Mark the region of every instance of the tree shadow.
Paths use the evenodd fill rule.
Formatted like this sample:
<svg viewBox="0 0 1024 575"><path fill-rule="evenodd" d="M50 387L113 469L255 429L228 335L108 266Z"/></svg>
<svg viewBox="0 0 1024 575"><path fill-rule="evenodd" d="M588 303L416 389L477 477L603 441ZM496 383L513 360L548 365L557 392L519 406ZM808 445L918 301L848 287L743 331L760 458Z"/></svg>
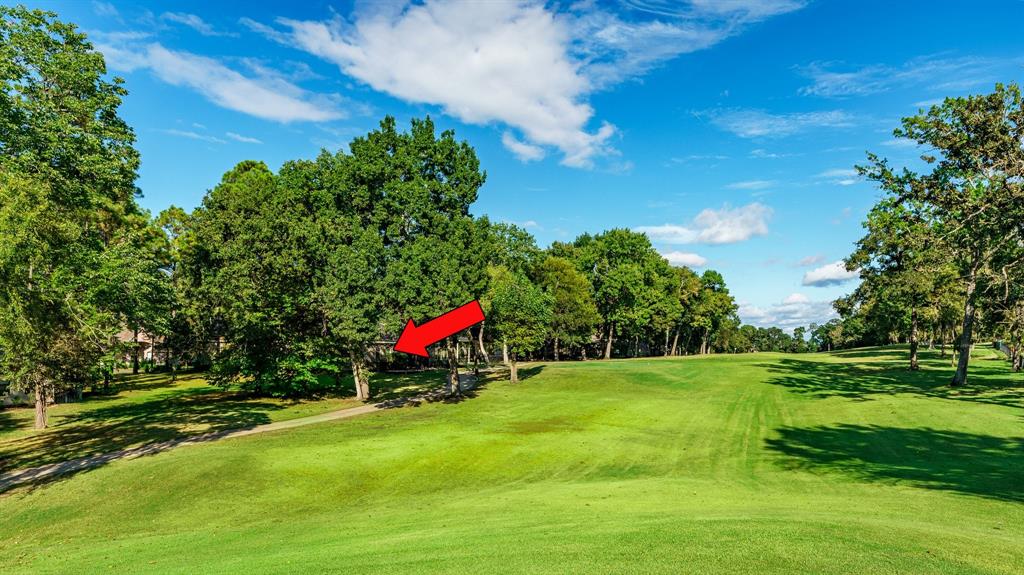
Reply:
<svg viewBox="0 0 1024 575"><path fill-rule="evenodd" d="M446 383L446 371L440 370L426 370L411 372L375 372L370 377L371 401L375 403L385 403L398 401L445 389Z"/></svg>
<svg viewBox="0 0 1024 575"><path fill-rule="evenodd" d="M176 378L169 373L118 374L114 376L111 387L111 393L115 394L125 391L148 391L167 388L175 388L183 383L202 378L202 375L192 371L177 372ZM98 390L102 393L102 385Z"/></svg>
<svg viewBox="0 0 1024 575"><path fill-rule="evenodd" d="M168 391L140 401L95 406L64 416L48 430L25 437L0 442L0 494L15 486L25 486L30 489L73 474L107 464L117 459L155 454L185 443L213 441L235 432L271 423L270 412L286 408L286 403L276 400L254 398L243 392L201 386L173 389L182 382L171 382L166 374L149 377L139 375L139 384L131 386L134 390L172 388ZM464 391L458 396L449 396L446 392L444 371L432 370L413 373L376 373L371 376L372 402L379 407L388 408L432 402L458 403L476 397L488 382L483 378L470 382L470 374L464 374ZM0 431L25 425L12 416L0 410ZM87 399L86 403L101 402L116 395ZM123 383L118 381L118 393L124 390ZM353 395L352 385L342 388ZM346 397L343 393L331 396Z"/></svg>
<svg viewBox="0 0 1024 575"><path fill-rule="evenodd" d="M874 360L880 360L894 361L908 359L909 348L890 347L888 348L859 348L829 352L829 355L836 357L853 359L860 358L870 358Z"/></svg>
<svg viewBox="0 0 1024 575"><path fill-rule="evenodd" d="M270 422L269 412L285 408L280 402L254 401L237 392L214 391L201 393L186 389L164 394L160 398L140 403L126 403L95 408L66 416L59 425L45 432L0 444L0 472L39 466L120 451L132 447L155 444L197 435L249 428Z"/></svg>
<svg viewBox="0 0 1024 575"><path fill-rule="evenodd" d="M518 372L519 380L524 381L532 378L538 375L543 371L544 367L543 365L537 365L519 369Z"/></svg>
<svg viewBox="0 0 1024 575"><path fill-rule="evenodd" d="M7 409L0 407L0 433L10 432L19 429L24 426L24 421L18 418Z"/></svg>
<svg viewBox="0 0 1024 575"><path fill-rule="evenodd" d="M862 479L914 486L920 488L951 491L1005 501L1024 502L1024 437L1007 438L928 428L899 428L868 425L842 425L805 428L785 427L777 430L779 437L766 440L766 447L784 457L781 463L784 467L819 472L839 472Z"/></svg>
<svg viewBox="0 0 1024 575"><path fill-rule="evenodd" d="M480 391L486 388L493 374L476 376L470 373L461 373L460 378L461 392L455 395L448 393L447 385L442 378L442 383L436 384L433 379L428 380L432 383L423 387L413 386L402 386L397 393L385 394L383 398L379 396L372 399L377 407L388 409L407 406L415 407L425 403L438 403L454 404L478 397ZM447 372L435 371L435 376L439 373L443 376ZM403 378L409 374L402 374Z"/></svg>
<svg viewBox="0 0 1024 575"><path fill-rule="evenodd" d="M1004 363L979 359L972 362L967 388L951 388L948 384L953 370L941 360L929 359L922 362L922 370L909 371L905 354L894 353L879 360L877 355L865 355L873 361L865 362L828 362L791 358L783 358L759 365L772 375L767 383L785 387L793 391L818 397L839 397L857 401L870 401L876 397L906 394L1019 408L1024 407L1024 378L1010 372ZM860 357L836 352L835 357Z"/></svg>

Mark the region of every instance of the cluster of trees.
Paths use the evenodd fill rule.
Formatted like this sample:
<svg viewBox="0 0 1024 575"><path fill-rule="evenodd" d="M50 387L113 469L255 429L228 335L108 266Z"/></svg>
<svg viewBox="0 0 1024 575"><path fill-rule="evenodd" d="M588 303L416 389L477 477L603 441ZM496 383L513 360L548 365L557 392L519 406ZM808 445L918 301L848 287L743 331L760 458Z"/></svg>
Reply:
<svg viewBox="0 0 1024 575"><path fill-rule="evenodd" d="M165 330L173 295L162 267L167 263L163 234L154 229L147 214L137 207L135 180L140 157L133 146L134 134L116 113L125 91L120 80L106 81L104 60L72 25L58 22L52 14L15 7L0 7L0 318L0 378L36 394L36 427L45 427L47 401L59 389L108 379L119 347L115 334L124 327Z"/></svg>
<svg viewBox="0 0 1024 575"><path fill-rule="evenodd" d="M0 379L35 393L38 427L45 427L47 401L58 392L108 381L119 358L133 345L116 337L122 329L159 335L170 363L209 366L214 381L276 395L315 395L351 372L359 398L369 398L368 362L411 362L384 352L408 320L431 318L474 299L482 301L488 320L439 344L452 392L458 393L459 362L482 364L499 347L516 379L515 361L524 357L577 358L745 351L753 344L736 317L736 306L720 274L670 266L642 234L619 228L541 250L526 230L469 213L486 178L472 147L449 132L437 133L430 119L413 121L409 132L400 132L391 118L341 152L286 163L275 173L261 162L245 161L230 170L192 213L172 206L154 218L138 206L136 182L139 160L133 132L117 113L126 91L120 79L107 80L104 59L74 26L59 21L53 13L0 6Z"/></svg>
<svg viewBox="0 0 1024 575"><path fill-rule="evenodd" d="M867 216L866 233L846 262L849 270L859 270L862 281L853 294L834 303L842 318L820 327L814 338L827 348L907 341L910 345L910 369L918 369L918 349L923 339L931 345L955 342L956 371L951 386L966 384L971 345L981 333L1008 344L1012 369L1020 371L1024 316L1024 106L1018 85L998 85L991 94L947 99L942 103L902 121L894 136L912 141L924 150L920 169L896 169L885 159L870 153L867 164L858 168L861 174L878 184L884 195Z"/></svg>
<svg viewBox="0 0 1024 575"><path fill-rule="evenodd" d="M170 273L179 304L175 354L196 358L210 341L224 342L212 359L213 381L240 384L263 394L296 395L316 393L335 384L342 374L353 373L358 397L369 398L368 368L414 360L379 352L395 340L409 318L419 322L478 299L488 320L441 343L452 393L458 393L458 369L465 349L467 362L484 364L497 346L517 379L516 361L524 357L576 358L675 354L733 350L725 337L737 323L736 306L720 274L670 266L643 234L619 228L541 250L528 231L471 214L469 209L486 177L472 148L449 131L437 135L430 119L412 121L409 132L400 132L392 118L385 118L378 129L352 141L348 150L285 163L276 174L259 162L243 162L227 173L193 213L158 218L177 224L172 239L176 261Z"/></svg>

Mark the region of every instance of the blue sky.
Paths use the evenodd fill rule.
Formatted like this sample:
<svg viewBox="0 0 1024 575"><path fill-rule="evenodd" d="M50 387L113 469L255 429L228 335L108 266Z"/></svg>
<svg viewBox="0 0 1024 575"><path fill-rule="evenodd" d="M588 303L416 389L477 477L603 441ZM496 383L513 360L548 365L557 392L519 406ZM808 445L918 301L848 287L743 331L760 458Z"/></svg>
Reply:
<svg viewBox="0 0 1024 575"><path fill-rule="evenodd" d="M527 227L542 245L614 227L642 229L673 262L722 271L748 323L792 327L830 318L830 300L851 290L855 281L836 264L860 236L860 222L879 194L851 172L869 149L899 162L911 162L920 152L891 140L898 119L947 96L989 91L995 82L1020 81L1024 75L1024 45L1019 32L1024 2L859 2L782 0L570 2L479 2L427 2L177 2L171 3L39 2L80 26L106 55L111 72L125 78L129 92L122 114L136 130L141 157L142 204L155 213L173 203L191 209L237 161L259 158L275 169L284 161L342 148L389 113L402 121L427 114L474 145L489 176L474 212Z"/></svg>

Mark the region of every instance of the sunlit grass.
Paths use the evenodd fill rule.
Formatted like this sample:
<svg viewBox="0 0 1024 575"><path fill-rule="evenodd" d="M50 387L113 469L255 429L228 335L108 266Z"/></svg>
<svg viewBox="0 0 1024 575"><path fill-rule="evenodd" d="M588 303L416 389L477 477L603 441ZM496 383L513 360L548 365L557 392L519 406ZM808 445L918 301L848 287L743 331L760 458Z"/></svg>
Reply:
<svg viewBox="0 0 1024 575"><path fill-rule="evenodd" d="M908 373L903 350L884 349L794 356L774 354L531 365L518 386L493 380L471 400L389 410L347 420L190 447L110 465L44 486L18 489L0 497L0 548L5 572L20 573L770 573L1024 573L1024 376L1009 374L1004 361L977 358L968 390L949 390L950 363L926 351L923 372Z"/></svg>

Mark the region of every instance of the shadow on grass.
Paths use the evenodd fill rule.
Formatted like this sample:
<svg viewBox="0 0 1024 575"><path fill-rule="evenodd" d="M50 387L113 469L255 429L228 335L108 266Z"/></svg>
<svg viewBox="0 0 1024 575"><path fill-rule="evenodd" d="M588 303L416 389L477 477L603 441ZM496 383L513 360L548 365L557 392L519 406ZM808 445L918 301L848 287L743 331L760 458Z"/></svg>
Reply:
<svg viewBox="0 0 1024 575"><path fill-rule="evenodd" d="M124 391L144 391L173 388L184 382L202 378L202 374L192 371L180 371L173 380L171 373L162 373L118 374L114 376L111 387L111 393L117 393ZM99 390L102 394L102 385Z"/></svg>
<svg viewBox="0 0 1024 575"><path fill-rule="evenodd" d="M431 370L431 371L408 373L376 373L371 381L371 386L380 381L383 385L378 384L377 390L370 400L379 407L387 409L410 405L417 406L423 403L458 403L477 397L480 391L486 388L488 383L495 378L494 372L483 373L479 376L473 375L472 371L460 374L461 392L454 395L448 394L445 371Z"/></svg>
<svg viewBox="0 0 1024 575"><path fill-rule="evenodd" d="M533 366L519 369L518 374L520 382L530 379L538 375L543 371L544 367L543 365L537 365Z"/></svg>
<svg viewBox="0 0 1024 575"><path fill-rule="evenodd" d="M0 407L0 433L3 433L16 430L24 426L24 421L21 420L8 410L4 408Z"/></svg>
<svg viewBox="0 0 1024 575"><path fill-rule="evenodd" d="M234 431L249 429L271 422L270 413L288 407L283 401L254 398L242 392L223 390L207 386L193 386L177 389L173 387L188 382L189 377L180 377L178 382L172 382L166 374L120 377L115 391L169 389L143 401L127 403L104 404L118 395L105 395L86 399L85 404L98 403L76 413L67 415L47 431L0 443L0 474L9 473L9 478L0 477L0 494L15 485L33 488L97 467L126 456L135 457L162 452L186 442L193 443L217 440ZM445 394L445 372L435 370L415 373L378 373L371 376L372 403L385 408L439 401L455 403L474 398L487 382L483 380L471 383L467 374L462 395L450 397ZM25 425L11 415L0 411L0 430ZM341 380L340 393L332 393L330 397L350 397L354 394L350 376ZM31 469L55 464L59 469L54 473Z"/></svg>
<svg viewBox="0 0 1024 575"><path fill-rule="evenodd" d="M907 355L895 351L890 354L866 354L867 362L830 362L791 358L781 358L761 366L771 374L768 383L782 386L794 391L820 397L840 397L858 401L868 401L877 396L907 394L1020 408L1024 407L1024 377L1010 372L1005 362L982 359L972 360L967 387L951 388L948 384L953 371L944 360L938 359L937 354L923 353L922 369L915 371L907 370ZM860 358L860 353L840 352L832 355L842 358Z"/></svg>
<svg viewBox="0 0 1024 575"><path fill-rule="evenodd" d="M765 440L767 448L784 456L782 465L788 468L825 472L839 472L861 479L908 485L921 488L951 491L1005 501L1024 502L1024 437L1005 438L952 431L923 428L913 429L843 424L808 428L782 428L778 430L779 438Z"/></svg>
<svg viewBox="0 0 1024 575"><path fill-rule="evenodd" d="M285 408L283 404L247 399L239 393L216 391L198 393L194 390L182 390L164 394L151 401L104 406L66 416L59 425L45 432L8 442L0 447L0 472L32 467L120 451L134 446L160 443L186 436L249 428L270 422L269 412Z"/></svg>
<svg viewBox="0 0 1024 575"><path fill-rule="evenodd" d="M416 395L444 390L446 383L446 372L441 370L427 370L412 372L377 372L372 374L370 379L371 393L371 401L375 403L385 403L410 398ZM346 382L351 382L351 378L347 378Z"/></svg>

